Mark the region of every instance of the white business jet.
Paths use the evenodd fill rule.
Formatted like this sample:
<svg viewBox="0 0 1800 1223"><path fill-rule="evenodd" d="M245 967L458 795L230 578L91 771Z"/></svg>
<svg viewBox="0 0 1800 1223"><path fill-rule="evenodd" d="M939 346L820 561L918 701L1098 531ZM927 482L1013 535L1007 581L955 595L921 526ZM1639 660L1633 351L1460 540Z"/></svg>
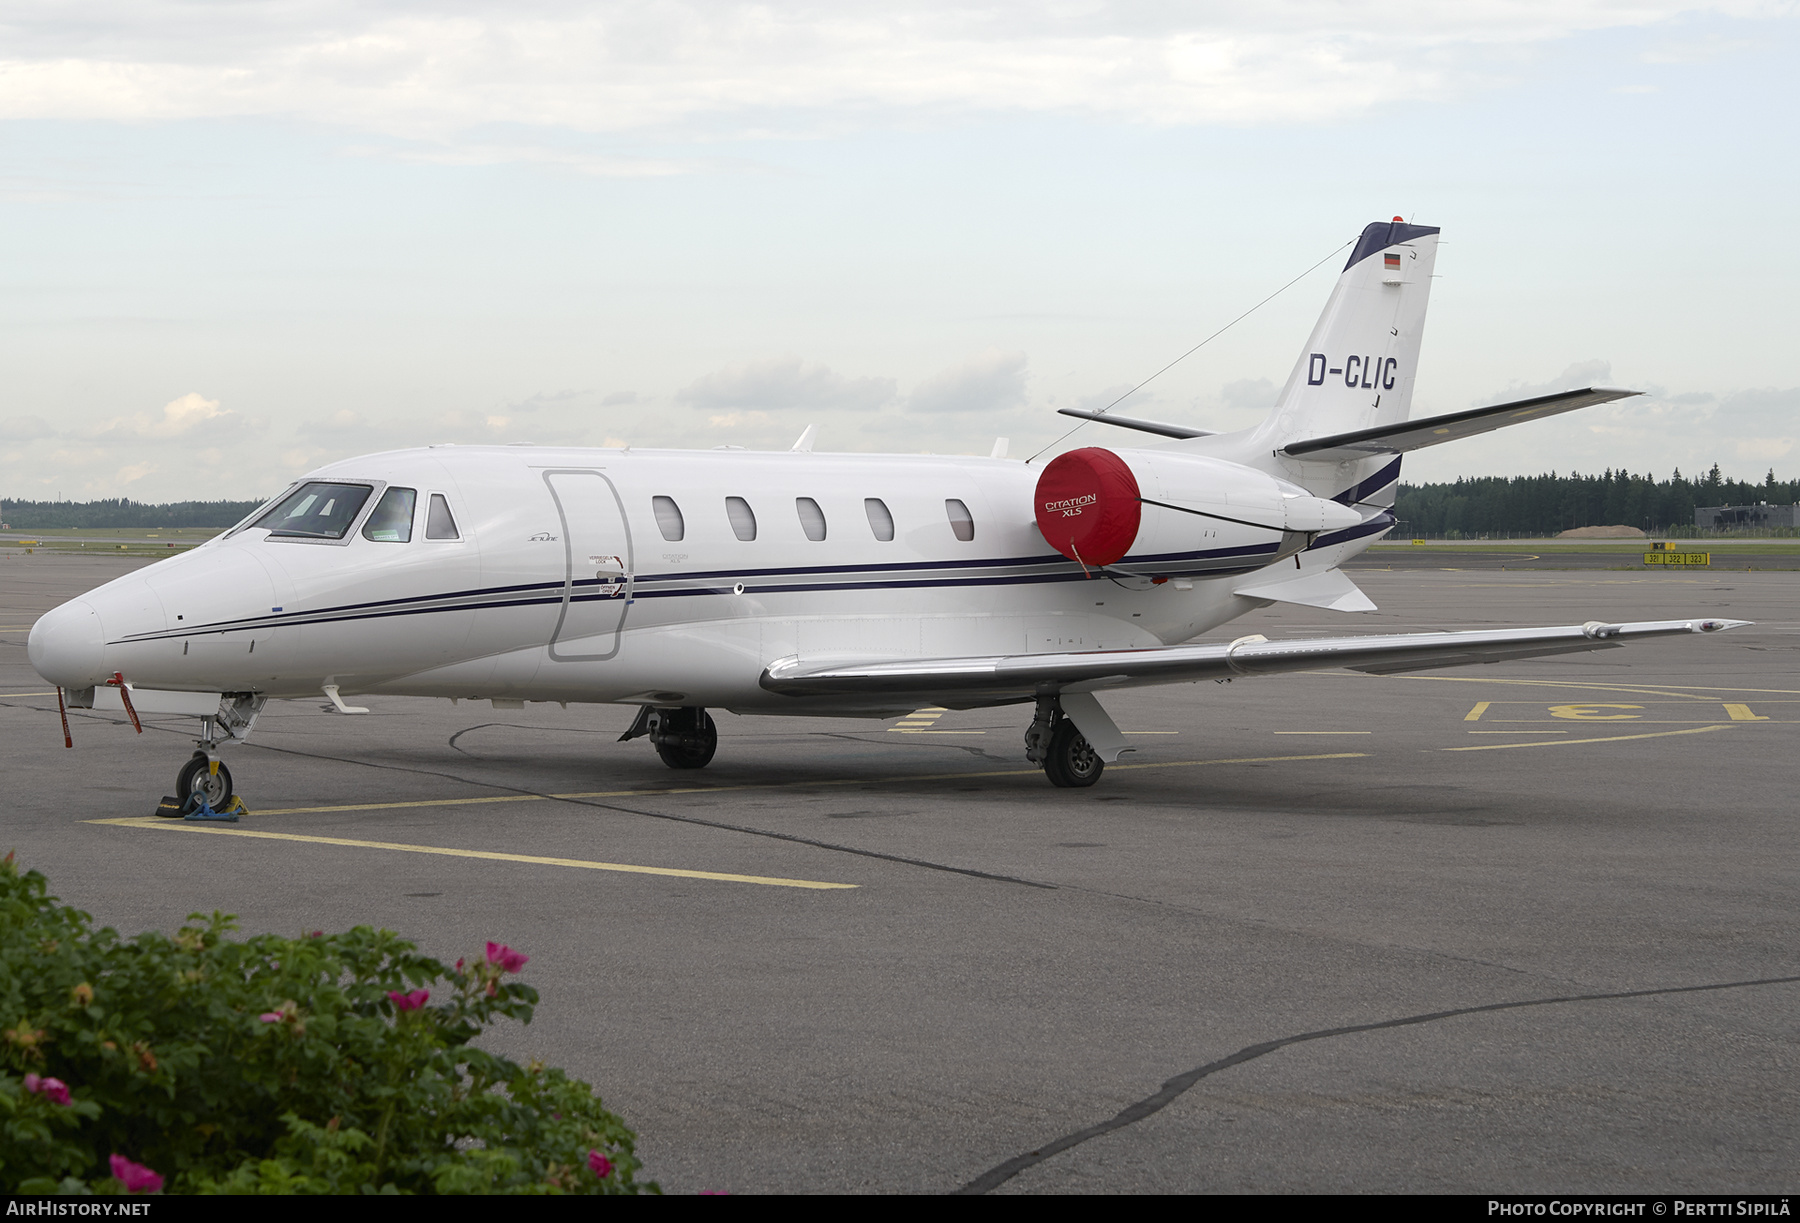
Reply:
<svg viewBox="0 0 1800 1223"><path fill-rule="evenodd" d="M1328 668L1401 672L1617 647L1635 639L1729 629L1744 622L1709 619L1268 641L1257 635L1222 644L1180 644L1272 601L1354 612L1374 606L1338 567L1389 531L1402 453L1636 393L1596 386L1411 422L1408 418L1439 230L1395 220L1365 228L1271 414L1258 427L1219 435L1117 415L1063 411L1162 438L1148 446L1074 449L1042 465L992 458L812 454L810 428L790 453L441 446L354 458L315 470L219 538L67 602L36 621L28 640L32 665L76 707L199 716L198 749L180 770L176 795L224 808L233 788L218 748L247 737L267 699L325 698L346 714L353 694L638 706L626 739L647 736L670 768L705 767L718 742L710 707L750 714L886 718L932 703L958 709L1034 702L1025 753L1058 786L1090 786L1128 745L1096 695L1113 689Z"/></svg>

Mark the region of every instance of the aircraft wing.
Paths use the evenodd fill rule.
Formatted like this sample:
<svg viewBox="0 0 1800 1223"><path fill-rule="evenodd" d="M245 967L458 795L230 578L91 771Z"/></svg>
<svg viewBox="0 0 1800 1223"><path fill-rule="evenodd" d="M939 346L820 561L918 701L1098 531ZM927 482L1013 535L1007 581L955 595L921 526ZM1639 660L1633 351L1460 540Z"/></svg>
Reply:
<svg viewBox="0 0 1800 1223"><path fill-rule="evenodd" d="M1749 622L1716 618L1612 624L1593 622L1571 626L1416 633L1272 641L1256 635L1231 642L1157 648L813 665L795 655L771 663L760 680L766 690L792 696L912 695L961 708L1028 700L1035 696L1337 668L1386 673L1497 662L1616 647L1638 639L1690 633L1710 633L1743 626Z"/></svg>
<svg viewBox="0 0 1800 1223"><path fill-rule="evenodd" d="M1585 407L1643 394L1639 392L1615 388L1590 387L1433 417L1397 422L1351 432L1292 442L1279 452L1291 457L1322 461L1334 461L1406 452Z"/></svg>

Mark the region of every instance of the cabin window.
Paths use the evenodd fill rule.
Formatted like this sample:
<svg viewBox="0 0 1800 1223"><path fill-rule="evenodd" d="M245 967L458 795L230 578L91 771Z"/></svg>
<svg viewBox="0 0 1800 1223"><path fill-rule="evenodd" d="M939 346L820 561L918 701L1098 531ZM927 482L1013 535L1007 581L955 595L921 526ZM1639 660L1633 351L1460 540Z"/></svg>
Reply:
<svg viewBox="0 0 1800 1223"><path fill-rule="evenodd" d="M434 493L430 495L425 536L427 540L459 540L460 535L444 494Z"/></svg>
<svg viewBox="0 0 1800 1223"><path fill-rule="evenodd" d="M893 517L884 502L878 498L866 498L864 504L870 527L876 539L880 541L892 541L896 535Z"/></svg>
<svg viewBox="0 0 1800 1223"><path fill-rule="evenodd" d="M390 487L383 495L362 529L363 538L379 542L410 542L416 501L416 491L410 488Z"/></svg>
<svg viewBox="0 0 1800 1223"><path fill-rule="evenodd" d="M748 502L742 497L731 496L726 498L726 506L728 517L734 533L740 541L754 541L758 532L755 516Z"/></svg>
<svg viewBox="0 0 1800 1223"><path fill-rule="evenodd" d="M653 512L659 530L665 540L671 542L678 542L683 540L685 532L684 518L678 504L670 497L661 495L653 496Z"/></svg>
<svg viewBox="0 0 1800 1223"><path fill-rule="evenodd" d="M342 540L374 489L367 485L312 481L302 485L256 521L255 526L268 529L274 537Z"/></svg>
<svg viewBox="0 0 1800 1223"><path fill-rule="evenodd" d="M974 539L974 525L972 517L965 503L959 499L946 499L945 505L949 521L956 538L960 541L969 542Z"/></svg>
<svg viewBox="0 0 1800 1223"><path fill-rule="evenodd" d="M813 498L799 496L796 500L796 508L805 536L812 541L823 541L827 534L826 520L821 508Z"/></svg>

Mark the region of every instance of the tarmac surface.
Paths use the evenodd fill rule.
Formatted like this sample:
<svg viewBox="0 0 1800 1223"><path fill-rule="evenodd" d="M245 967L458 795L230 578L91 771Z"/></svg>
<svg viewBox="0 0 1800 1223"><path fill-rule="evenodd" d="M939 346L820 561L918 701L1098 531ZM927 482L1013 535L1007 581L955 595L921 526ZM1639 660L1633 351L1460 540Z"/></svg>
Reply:
<svg viewBox="0 0 1800 1223"><path fill-rule="evenodd" d="M176 928L190 911L238 913L245 932L385 925L450 961L495 938L531 954L524 978L543 992L536 1022L494 1036L497 1051L545 1060L591 1082L638 1133L647 1174L672 1192L1788 1192L1800 1152L1800 905L1795 790L1800 704L1800 574L1357 570L1379 613L1342 615L1278 605L1216 633L1280 636L1716 615L1757 621L1744 630L1555 659L1384 678L1334 672L1113 693L1105 702L1141 746L1088 790L1054 790L1022 758L1026 708L919 714L896 723L718 717L719 755L703 773L669 772L642 741L616 743L631 710L371 699L372 715L349 718L300 701L274 705L228 759L253 817L215 831L145 818L192 747L184 719L147 719L146 734L85 710L72 717L75 751L62 750L54 697L27 666L25 638L34 616L142 561L38 553L0 558L0 725L10 800L4 840L65 899L124 931Z"/></svg>

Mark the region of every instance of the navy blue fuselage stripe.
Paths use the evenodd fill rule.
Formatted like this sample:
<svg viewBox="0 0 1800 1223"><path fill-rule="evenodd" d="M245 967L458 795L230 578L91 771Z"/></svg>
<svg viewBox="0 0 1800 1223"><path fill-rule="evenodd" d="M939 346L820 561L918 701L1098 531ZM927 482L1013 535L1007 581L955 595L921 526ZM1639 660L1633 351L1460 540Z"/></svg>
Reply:
<svg viewBox="0 0 1800 1223"><path fill-rule="evenodd" d="M569 602L604 602L620 595L575 595L571 589L610 584L597 578L570 582L566 579L355 603L311 612L293 612L128 636L118 642L139 642L400 616L564 603L566 590ZM732 592L736 583L746 579L935 571L941 574L967 570L1071 565L1067 558L1055 553L1038 557L974 558L964 560L709 571L633 576L631 590L632 598L661 598L718 595ZM1089 571L1049 573L1040 569L1037 573L860 581L759 583L752 588L755 593L785 593L1005 585L1089 580ZM1249 559L1277 551L1276 543L1187 552L1162 553L1123 558L1119 564L1141 566L1186 562ZM1386 511L1371 522L1315 539L1308 551L1386 530L1395 519ZM1348 505L1398 479L1398 457L1379 473L1332 499ZM1190 576L1221 577L1255 572L1261 565L1223 565ZM676 582L687 583L709 578L730 579L732 586L691 586L675 589L655 589ZM503 597L529 592L544 592L524 599Z"/></svg>
<svg viewBox="0 0 1800 1223"><path fill-rule="evenodd" d="M1380 491L1388 485L1398 481L1402 461L1400 457L1395 457L1374 475L1362 481L1352 488L1335 496L1332 500L1347 505L1353 505Z"/></svg>

